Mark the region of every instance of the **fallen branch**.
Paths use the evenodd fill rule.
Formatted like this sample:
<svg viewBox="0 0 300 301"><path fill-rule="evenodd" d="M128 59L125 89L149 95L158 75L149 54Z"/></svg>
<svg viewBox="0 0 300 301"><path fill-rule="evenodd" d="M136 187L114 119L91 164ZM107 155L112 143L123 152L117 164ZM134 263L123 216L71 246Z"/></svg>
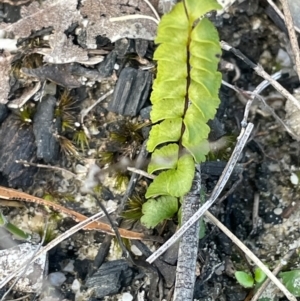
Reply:
<svg viewBox="0 0 300 301"><path fill-rule="evenodd" d="M17 190L12 189L0 186L0 198L8 200L12 200L28 202L52 208L54 210L65 214L77 222L81 222L87 219L87 217L77 212L60 205L53 202L42 199ZM122 237L131 239L150 240L158 240L163 241L159 237L155 238L151 236L148 236L144 234L120 228L118 228L119 232ZM85 230L96 230L104 232L111 235L116 235L110 225L103 222L98 221L94 221L94 222L85 227Z"/></svg>
<svg viewBox="0 0 300 301"><path fill-rule="evenodd" d="M182 237L179 245L179 249L176 273L176 280L173 301L193 300L194 288L196 276L195 275L198 251L200 223L196 221ZM198 209L200 205L201 177L200 167L196 172L191 189L188 194L184 196L182 206L182 224L188 221Z"/></svg>

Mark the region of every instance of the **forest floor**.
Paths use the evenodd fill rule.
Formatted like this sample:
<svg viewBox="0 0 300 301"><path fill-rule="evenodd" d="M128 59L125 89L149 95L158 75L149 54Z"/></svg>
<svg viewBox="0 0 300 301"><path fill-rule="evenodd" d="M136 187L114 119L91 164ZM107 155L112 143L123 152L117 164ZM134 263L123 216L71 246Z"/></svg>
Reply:
<svg viewBox="0 0 300 301"><path fill-rule="evenodd" d="M178 245L168 250L154 271L144 262L147 257L175 232L178 225L177 216L150 230L139 223L145 191L151 180L140 176L133 187L129 181L132 174L126 167L135 166L138 155L143 152L143 144L148 136L150 103L149 99L155 64L152 59L155 47L153 41L143 39L143 33L133 33L137 38L126 38L126 29L119 33L121 40L116 40L116 32L101 36L88 31L75 31L79 24L70 20L65 36L73 37L77 48L72 54L76 58L69 63L63 53L71 48L62 48L45 63L42 58L58 39L58 33L66 29L47 23L29 27L30 39L19 28L14 28L23 39L18 50L5 50L2 55L2 91L7 91L6 98L1 93L0 111L0 186L21 190L33 196L49 200L87 216L99 211L97 201L89 194L83 192L82 186L94 185L101 203L108 207L119 208L123 206L121 227L136 233L143 233L148 239L143 243L129 239L124 240L125 246L130 249L137 264L133 266L123 259L118 241L102 231L81 230L52 249L48 255L49 267L42 294L37 294L29 289L22 292L15 288L9 295L11 300L23 296L27 300L172 300ZM291 254L281 271L300 270L298 251L300 237L299 224L300 216L299 203L300 151L299 144L282 126L259 100L255 98L248 118L254 125L254 130L239 160L239 167L243 170L241 176L232 177L223 193L227 197L212 208L211 212L272 270L278 265L286 254ZM278 82L296 97L299 80L293 69L289 41L284 24L270 8L267 1L237 1L221 15L212 17L221 39L239 50L254 63L259 63L269 75L281 70L285 75ZM234 275L235 271L254 272L255 266L218 228L205 219L205 233L199 244L194 299L204 301L212 300L233 301L250 300L258 287L245 288L238 283ZM240 94L223 84L220 90L221 103L217 113L216 130L226 142L225 147L209 155L208 161L217 161L215 168L222 171L231 154L239 134L247 100L245 95L255 89L263 80L244 62L229 52L223 51L220 67L224 81L240 89ZM45 226L45 214L48 218L47 242L64 232L75 224L71 214L57 214L28 202L20 206L1 202L3 213L9 221L24 231L42 233ZM300 116L274 88L269 87L260 94L276 115L297 133ZM27 18L19 13L22 7L0 2L0 16L3 22L15 22ZM204 173L202 179L208 197L221 173L215 170L212 174ZM261 300L278 301L287 299L270 283ZM11 239L8 231L1 228L1 250L24 242ZM22 165L14 162L21 159L37 164L60 167L71 172ZM48 138L39 146L37 140L51 126L58 134L54 140ZM22 110L20 105L8 106L13 100L25 98L24 94L36 88ZM96 46L88 55L100 61L89 63L79 48L86 50L93 39ZM41 89L51 106L42 108L38 104ZM92 11L97 6L87 7L80 12L92 20ZM84 110L101 98L101 102L84 115ZM129 184L133 190L129 202L125 196ZM48 16L55 21L59 13L53 9ZM128 4L128 11L134 7L140 5L138 0ZM104 268L99 258L112 264ZM145 32L150 38L153 30L149 26ZM47 67L33 74L33 68ZM102 274L95 272L102 265ZM16 194L14 199L25 199ZM2 294L7 290L7 286L1 289ZM51 115L49 123L43 122ZM50 35L54 40L43 38ZM28 14L34 15L32 8ZM131 85L127 91L123 87ZM300 281L300 276L292 280ZM123 106L124 98L128 102Z"/></svg>

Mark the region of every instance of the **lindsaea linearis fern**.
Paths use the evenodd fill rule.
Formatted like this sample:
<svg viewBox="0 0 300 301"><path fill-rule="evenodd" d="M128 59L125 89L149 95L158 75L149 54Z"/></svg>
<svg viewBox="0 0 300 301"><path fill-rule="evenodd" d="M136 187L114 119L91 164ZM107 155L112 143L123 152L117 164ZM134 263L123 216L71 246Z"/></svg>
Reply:
<svg viewBox="0 0 300 301"><path fill-rule="evenodd" d="M205 155L210 151L207 139L210 129L207 123L209 119L213 119L220 101L218 95L219 88L221 83L221 75L217 70L219 59L221 52L217 30L214 26L205 16L208 12L221 8L215 0L186 0L176 5L171 12L163 17L158 27L157 37L154 42L158 45L153 57L157 62L157 76L154 82L151 97L152 106L151 118L153 125L147 146L148 151L153 153L148 168L149 173L161 171L148 188L145 198L154 198L163 196L182 197L190 190L195 171L195 163L205 162Z"/></svg>

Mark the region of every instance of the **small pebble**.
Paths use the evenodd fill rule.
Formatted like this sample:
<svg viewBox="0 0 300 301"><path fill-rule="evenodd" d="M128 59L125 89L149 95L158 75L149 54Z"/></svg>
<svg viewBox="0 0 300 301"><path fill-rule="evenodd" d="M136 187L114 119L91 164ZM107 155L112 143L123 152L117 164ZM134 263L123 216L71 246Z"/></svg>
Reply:
<svg viewBox="0 0 300 301"><path fill-rule="evenodd" d="M87 173L87 169L86 166L80 165L82 164L77 164L75 168L75 173L78 174Z"/></svg>
<svg viewBox="0 0 300 301"><path fill-rule="evenodd" d="M220 265L215 271L215 274L219 276L220 275L222 275L225 269L224 265Z"/></svg>
<svg viewBox="0 0 300 301"><path fill-rule="evenodd" d="M280 261L282 265L287 265L288 262L285 260L283 259Z"/></svg>
<svg viewBox="0 0 300 301"><path fill-rule="evenodd" d="M55 95L57 92L57 85L51 82L47 84L46 83L44 90L44 94L53 95Z"/></svg>
<svg viewBox="0 0 300 301"><path fill-rule="evenodd" d="M269 171L274 172L280 172L281 170L281 169L278 163L273 163L275 164L269 164L268 167Z"/></svg>
<svg viewBox="0 0 300 301"><path fill-rule="evenodd" d="M132 245L131 248L132 253L137 256L142 256L142 252L134 245Z"/></svg>
<svg viewBox="0 0 300 301"><path fill-rule="evenodd" d="M132 301L133 300L133 296L129 293L124 293L122 296L122 301Z"/></svg>
<svg viewBox="0 0 300 301"><path fill-rule="evenodd" d="M252 26L252 30L254 30L254 31L258 29L259 29L259 26L260 28L262 22L261 19L257 18L253 18L251 26Z"/></svg>
<svg viewBox="0 0 300 301"><path fill-rule="evenodd" d="M290 180L293 185L298 185L299 184L299 180L298 176L294 173L291 173Z"/></svg>
<svg viewBox="0 0 300 301"><path fill-rule="evenodd" d="M63 271L66 272L73 273L74 271L74 260L70 260L67 265L63 268Z"/></svg>
<svg viewBox="0 0 300 301"><path fill-rule="evenodd" d="M74 293L78 292L79 291L81 286L80 282L76 279L75 279L72 284L71 288Z"/></svg>
<svg viewBox="0 0 300 301"><path fill-rule="evenodd" d="M275 215L281 215L281 214L283 211L283 209L281 208L275 208L273 212L274 212Z"/></svg>
<svg viewBox="0 0 300 301"><path fill-rule="evenodd" d="M291 65L291 60L287 52L280 48L278 51L276 59L276 63L280 64L282 68L283 67L290 67Z"/></svg>
<svg viewBox="0 0 300 301"><path fill-rule="evenodd" d="M15 39L4 39L0 38L0 45L1 49L3 49L7 51L16 51L18 49L16 45L17 44L17 40Z"/></svg>
<svg viewBox="0 0 300 301"><path fill-rule="evenodd" d="M110 208L114 210L118 209L117 208L117 204L116 201L112 200L108 200L106 204L106 208Z"/></svg>
<svg viewBox="0 0 300 301"><path fill-rule="evenodd" d="M48 280L51 285L55 287L60 287L66 280L66 276L61 272L53 272L48 275Z"/></svg>

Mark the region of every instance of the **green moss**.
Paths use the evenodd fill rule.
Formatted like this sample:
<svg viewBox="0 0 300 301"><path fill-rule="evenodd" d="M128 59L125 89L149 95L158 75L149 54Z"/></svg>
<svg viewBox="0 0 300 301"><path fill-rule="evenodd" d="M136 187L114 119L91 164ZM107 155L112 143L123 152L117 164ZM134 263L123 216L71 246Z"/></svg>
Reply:
<svg viewBox="0 0 300 301"><path fill-rule="evenodd" d="M79 129L75 131L73 135L73 140L78 147L83 151L88 148L89 148L89 143L88 138L84 130L83 129Z"/></svg>
<svg viewBox="0 0 300 301"><path fill-rule="evenodd" d="M128 200L126 204L125 209L121 215L125 220L131 221L135 221L139 220L142 216L143 215L142 210L142 206L144 202L141 197L136 194L129 199Z"/></svg>

